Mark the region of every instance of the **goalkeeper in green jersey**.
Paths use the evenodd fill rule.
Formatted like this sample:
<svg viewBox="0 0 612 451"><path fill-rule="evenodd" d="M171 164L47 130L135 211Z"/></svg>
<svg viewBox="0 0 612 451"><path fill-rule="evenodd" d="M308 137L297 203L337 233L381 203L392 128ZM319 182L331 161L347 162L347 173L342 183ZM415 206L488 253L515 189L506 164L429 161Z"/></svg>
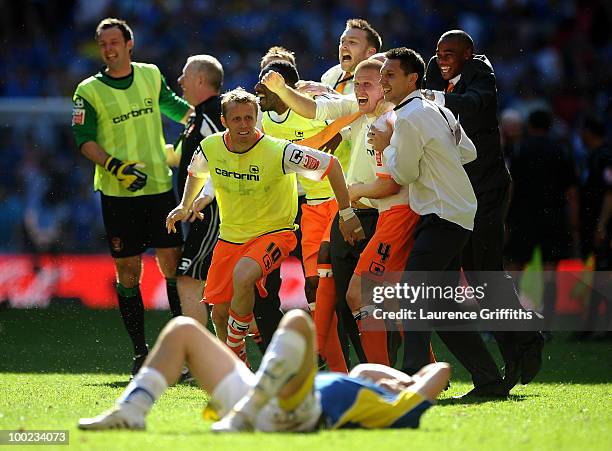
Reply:
<svg viewBox="0 0 612 451"><path fill-rule="evenodd" d="M181 251L182 239L180 231L169 235L165 228L165 215L178 203L172 188L171 171L166 162L165 142L162 129L161 114L184 124L192 111L189 104L171 91L156 65L132 62L133 32L124 20L108 18L101 21L96 30L95 37L105 66L96 74L79 83L73 98L72 127L79 150L95 164L94 189L100 192L103 217L110 252L115 262L120 313L134 346L133 375L137 372L148 352L144 331L144 308L139 286L142 265L141 256L148 248L155 248L157 261L166 281L169 302L173 317L181 314L180 303L176 287L176 270Z"/></svg>

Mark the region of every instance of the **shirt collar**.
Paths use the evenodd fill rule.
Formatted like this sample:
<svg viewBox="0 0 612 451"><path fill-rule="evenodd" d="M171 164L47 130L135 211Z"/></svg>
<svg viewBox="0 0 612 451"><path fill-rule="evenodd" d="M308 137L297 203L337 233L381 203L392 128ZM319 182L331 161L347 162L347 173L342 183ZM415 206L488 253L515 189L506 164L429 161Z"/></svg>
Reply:
<svg viewBox="0 0 612 451"><path fill-rule="evenodd" d="M214 101L218 101L219 96L218 95L214 95L199 103L199 104L194 106L194 109L199 112L205 110L207 105L216 102Z"/></svg>
<svg viewBox="0 0 612 451"><path fill-rule="evenodd" d="M420 89L416 89L403 99L400 103L400 104L406 101L411 98L418 97L422 98L422 94Z"/></svg>
<svg viewBox="0 0 612 451"><path fill-rule="evenodd" d="M458 75L450 80L449 79L449 84L452 83L454 87L456 85L460 79L461 78L461 74L458 74Z"/></svg>

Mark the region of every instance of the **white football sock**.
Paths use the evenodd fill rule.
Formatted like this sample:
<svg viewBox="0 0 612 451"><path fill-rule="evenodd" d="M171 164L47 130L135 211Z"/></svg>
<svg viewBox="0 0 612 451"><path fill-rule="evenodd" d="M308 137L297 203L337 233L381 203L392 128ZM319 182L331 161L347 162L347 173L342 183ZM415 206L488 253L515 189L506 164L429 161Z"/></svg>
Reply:
<svg viewBox="0 0 612 451"><path fill-rule="evenodd" d="M271 398L277 394L292 377L296 375L303 362L306 349L306 341L304 337L294 330L282 328L275 332L258 370L255 375L255 384L252 395L248 398L241 400L235 408L252 418Z"/></svg>
<svg viewBox="0 0 612 451"><path fill-rule="evenodd" d="M127 407L140 412L144 415L148 413L154 403L166 389L168 385L163 375L155 369L150 367L143 367L128 385L122 395L117 401L118 407Z"/></svg>

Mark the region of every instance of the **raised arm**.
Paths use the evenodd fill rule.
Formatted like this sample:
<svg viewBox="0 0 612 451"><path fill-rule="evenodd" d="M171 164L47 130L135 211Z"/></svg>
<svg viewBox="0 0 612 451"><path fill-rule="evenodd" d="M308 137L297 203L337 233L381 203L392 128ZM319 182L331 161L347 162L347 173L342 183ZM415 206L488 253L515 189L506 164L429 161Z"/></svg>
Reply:
<svg viewBox="0 0 612 451"><path fill-rule="evenodd" d="M270 90L278 95L285 104L299 115L306 118L314 119L316 115L316 104L313 99L300 93L286 84L284 78L278 73L274 71L270 71L266 74L265 74L261 81Z"/></svg>

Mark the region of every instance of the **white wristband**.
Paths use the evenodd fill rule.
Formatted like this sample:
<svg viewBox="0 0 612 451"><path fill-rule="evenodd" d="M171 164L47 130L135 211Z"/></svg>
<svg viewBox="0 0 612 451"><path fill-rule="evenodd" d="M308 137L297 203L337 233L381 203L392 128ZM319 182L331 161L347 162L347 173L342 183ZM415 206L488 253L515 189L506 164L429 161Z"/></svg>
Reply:
<svg viewBox="0 0 612 451"><path fill-rule="evenodd" d="M348 206L350 207L344 208L346 209L339 210L339 216L343 219L341 220L346 221L350 219L355 216L356 216L354 211L352 207Z"/></svg>

